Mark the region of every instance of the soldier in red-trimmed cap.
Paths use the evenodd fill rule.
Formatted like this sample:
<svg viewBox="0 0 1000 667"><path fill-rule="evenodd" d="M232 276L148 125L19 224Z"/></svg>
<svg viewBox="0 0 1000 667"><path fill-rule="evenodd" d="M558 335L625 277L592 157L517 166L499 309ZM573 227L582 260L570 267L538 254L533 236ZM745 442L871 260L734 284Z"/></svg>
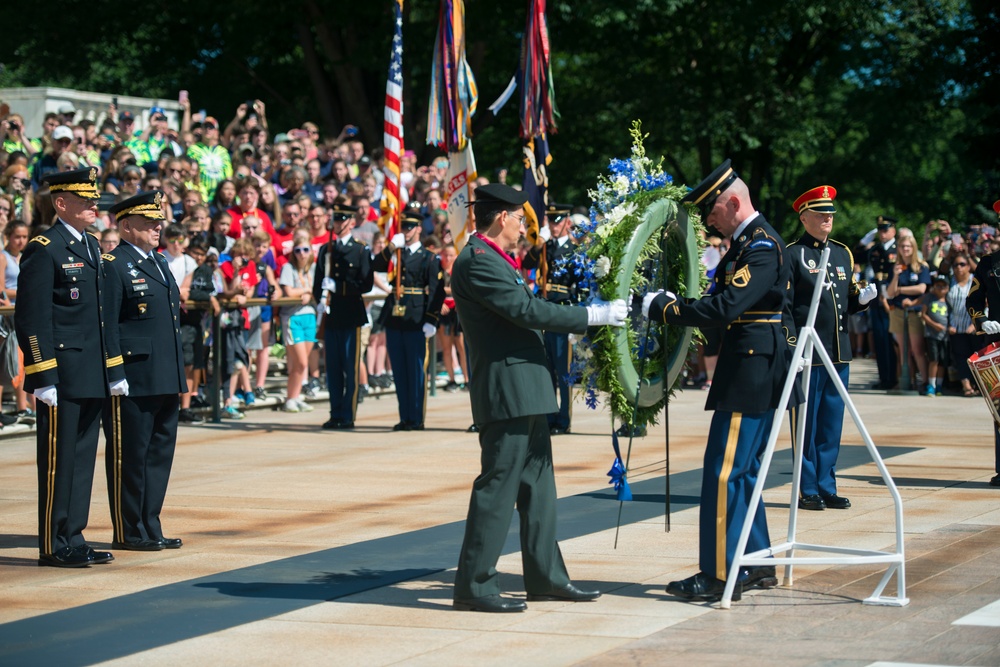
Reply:
<svg viewBox="0 0 1000 667"><path fill-rule="evenodd" d="M796 328L800 330L805 325L812 302L822 254L825 248L831 249L825 273L832 289L822 290L814 326L842 384L847 387L852 353L847 325L849 315L865 309L878 294L875 285L860 287L853 279L854 258L848 247L830 238L834 219L837 190L833 186L823 185L807 190L794 201L793 206L804 228L802 236L786 248L786 259L791 268L792 313ZM835 469L839 452L845 404L831 374L814 351L810 373L806 415L801 414L798 407L792 409L793 430L799 418L805 418L805 434L801 453L802 461L799 508L808 510L845 509L851 507L848 499L837 495Z"/></svg>

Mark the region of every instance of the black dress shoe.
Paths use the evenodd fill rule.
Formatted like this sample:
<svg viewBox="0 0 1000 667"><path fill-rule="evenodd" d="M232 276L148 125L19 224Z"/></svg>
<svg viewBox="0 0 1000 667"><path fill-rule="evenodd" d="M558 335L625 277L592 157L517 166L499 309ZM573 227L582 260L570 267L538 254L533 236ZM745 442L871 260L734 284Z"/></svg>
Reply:
<svg viewBox="0 0 1000 667"><path fill-rule="evenodd" d="M720 601L726 585L725 581L719 580L704 573L700 572L684 580L669 583L666 588L666 593L685 599L695 601ZM736 601L741 600L743 587L742 582L736 581L731 600Z"/></svg>
<svg viewBox="0 0 1000 667"><path fill-rule="evenodd" d="M555 426L550 428L550 435L554 436L558 435L569 434L570 432L569 427L561 427Z"/></svg>
<svg viewBox="0 0 1000 667"><path fill-rule="evenodd" d="M330 419L323 424L321 428L325 430L340 430L342 422L340 420Z"/></svg>
<svg viewBox="0 0 1000 667"><path fill-rule="evenodd" d="M823 495L822 499L827 508L836 509L847 509L851 507L851 502L846 498L835 495Z"/></svg>
<svg viewBox="0 0 1000 667"><path fill-rule="evenodd" d="M64 547L51 554L40 554L38 561L38 566L47 566L67 568L78 568L87 567L94 562L87 553L78 547Z"/></svg>
<svg viewBox="0 0 1000 667"><path fill-rule="evenodd" d="M158 551L164 549L164 545L159 540L151 539L138 540L122 542L113 541L112 546L115 549L133 551Z"/></svg>
<svg viewBox="0 0 1000 667"><path fill-rule="evenodd" d="M760 589L768 589L773 588L778 585L775 567L771 566L750 566L742 568L741 575L743 590Z"/></svg>
<svg viewBox="0 0 1000 667"><path fill-rule="evenodd" d="M526 611L527 607L526 603L520 600L505 598L499 595L490 595L477 598L463 599L457 598L453 600L453 607L458 610L465 611L476 611L494 613L505 613Z"/></svg>
<svg viewBox="0 0 1000 667"><path fill-rule="evenodd" d="M601 595L600 591L588 591L582 590L570 583L564 587L552 590L545 593L527 593L527 601L570 601L574 602L591 601L595 600Z"/></svg>
<svg viewBox="0 0 1000 667"><path fill-rule="evenodd" d="M157 541L162 545L164 549L177 549L181 548L183 544L182 539L178 538L166 538L161 536Z"/></svg>
<svg viewBox="0 0 1000 667"><path fill-rule="evenodd" d="M411 430L410 424L402 421L393 426L392 431L407 431Z"/></svg>
<svg viewBox="0 0 1000 667"><path fill-rule="evenodd" d="M408 430L416 430L420 431L425 430L425 426L423 422L417 423L410 422Z"/></svg>
<svg viewBox="0 0 1000 667"><path fill-rule="evenodd" d="M798 498L798 508L805 510L823 510L826 508L826 504L820 495L809 495Z"/></svg>
<svg viewBox="0 0 1000 667"><path fill-rule="evenodd" d="M467 432L472 433L477 433L481 430L479 428L476 424L472 424L467 430ZM1000 478L1000 475L998 475L998 478Z"/></svg>
<svg viewBox="0 0 1000 667"><path fill-rule="evenodd" d="M97 551L88 545L85 544L77 548L79 552L88 556L89 556L93 564L104 564L114 561L114 557L111 552L103 551Z"/></svg>
<svg viewBox="0 0 1000 667"><path fill-rule="evenodd" d="M990 486L996 487L1000 487L1000 474L998 474L992 478L989 483Z"/></svg>

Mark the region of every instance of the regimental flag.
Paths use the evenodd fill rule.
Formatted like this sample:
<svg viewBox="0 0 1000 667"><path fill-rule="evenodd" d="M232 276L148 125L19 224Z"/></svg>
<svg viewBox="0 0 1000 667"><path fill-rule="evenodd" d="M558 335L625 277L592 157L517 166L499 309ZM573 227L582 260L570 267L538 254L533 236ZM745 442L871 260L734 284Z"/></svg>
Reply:
<svg viewBox="0 0 1000 667"><path fill-rule="evenodd" d="M529 243L533 245L537 245L541 218L547 208L548 166L553 159L549 153L547 139L542 135L537 137L533 137L525 141L523 149L523 162L524 168L523 191L528 197L528 202L524 205L526 236Z"/></svg>
<svg viewBox="0 0 1000 667"><path fill-rule="evenodd" d="M469 184L477 178L477 173L471 139L467 141L465 151L450 153L446 185L448 224L456 250L460 252L474 229L468 228L471 221L468 206L470 199Z"/></svg>
<svg viewBox="0 0 1000 667"><path fill-rule="evenodd" d="M557 129L555 119L558 114L554 97L554 87L550 59L550 46L546 20L546 0L530 0L525 30L522 40L521 59L518 75L521 95L520 106L521 125L520 136L524 139L555 133Z"/></svg>
<svg viewBox="0 0 1000 667"><path fill-rule="evenodd" d="M400 171L400 158L404 150L403 137L403 110L402 95L403 89L402 66L403 45L402 38L402 0L395 0L394 7L395 26L386 89L384 113L384 172L385 176L380 207L381 213L379 224L388 239L400 230L400 216L405 200L401 196Z"/></svg>
<svg viewBox="0 0 1000 667"><path fill-rule="evenodd" d="M438 30L435 42L430 95L428 107L427 144L437 146L450 153L464 150L468 138L471 133L472 119L478 105L478 91L474 76L466 58L464 0L441 0Z"/></svg>

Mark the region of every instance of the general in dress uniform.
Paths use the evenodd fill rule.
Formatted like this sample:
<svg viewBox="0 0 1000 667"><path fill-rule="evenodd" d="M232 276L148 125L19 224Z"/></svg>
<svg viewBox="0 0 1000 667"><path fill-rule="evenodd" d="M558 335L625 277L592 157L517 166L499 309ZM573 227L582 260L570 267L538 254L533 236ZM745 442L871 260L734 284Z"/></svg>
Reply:
<svg viewBox="0 0 1000 667"><path fill-rule="evenodd" d="M394 288L386 299L379 319L386 332L386 346L392 368L401 421L394 426L394 430L423 430L427 387L426 375L429 353L428 339L434 335L445 296L443 276L440 262L436 255L423 247L420 242L422 218L417 212L407 210L403 215L401 222L402 233L395 234L384 251L372 259L373 271L386 272L398 248L402 249L401 266L393 268L401 273L398 289Z"/></svg>
<svg viewBox="0 0 1000 667"><path fill-rule="evenodd" d="M156 250L164 217L162 209L163 194L154 190L119 202L109 210L115 215L122 241L111 253L104 256L108 279L104 297L108 335L120 348L129 389L126 396L115 396L105 405L104 422L108 491L113 529L113 547L126 550L149 551L182 547L182 539L164 537L160 517L164 503L176 445L180 393L187 390L180 327L180 292L163 255Z"/></svg>
<svg viewBox="0 0 1000 667"><path fill-rule="evenodd" d="M324 320L324 342L326 354L327 384L330 396L330 419L323 425L323 429L353 429L357 410L361 353L361 328L369 322L362 295L372 289L374 277L371 254L368 247L351 236L357 208L337 203L331 208L332 230L329 242L320 247L317 259L312 293L320 306L328 308Z"/></svg>
<svg viewBox="0 0 1000 667"><path fill-rule="evenodd" d="M708 395L706 409L714 411L704 459L700 516L700 572L685 580L668 584L666 592L690 600L720 600L757 478L762 456L792 357L785 330L794 326L786 316L790 270L784 258L785 246L780 236L753 207L747 187L727 160L683 199L702 208L702 220L732 241L729 250L718 265L711 294L697 300L682 300L669 291L648 294L643 301L643 313L655 322L701 327L723 327L721 348L715 377ZM774 586L777 582L773 566L744 568L735 587L732 599L739 600L744 588ZM762 502L754 517L746 552L751 552L771 546Z"/></svg>
<svg viewBox="0 0 1000 667"><path fill-rule="evenodd" d="M578 284L582 277L570 266L569 259L576 249L569 234L572 226L571 205L549 204L545 210L551 237L530 249L521 265L527 269L537 268L540 295L551 303L573 305L579 303ZM572 351L568 333L545 331L543 335L554 388L558 393L559 409L548 416L548 424L552 435L570 433L572 410L570 371L572 359Z"/></svg>
<svg viewBox="0 0 1000 667"><path fill-rule="evenodd" d="M50 174L46 179L58 219L52 227L29 241L20 261L21 284L30 286L31 298L19 298L15 305L15 325L25 365L25 389L38 398L37 451L40 565L63 567L84 567L113 560L112 553L93 550L83 538L88 519L102 407L114 384L115 394L125 390L122 356L107 337L102 302L106 281L99 243L84 230L95 222L97 211L96 168Z"/></svg>
<svg viewBox="0 0 1000 667"><path fill-rule="evenodd" d="M888 390L896 386L897 359L889 326L889 313L885 295L887 285L891 281L897 256L895 237L895 229L896 219L889 216L878 216L876 220L877 228L877 240L869 251L868 262L874 274L875 283L880 299L869 312L878 370L880 381L872 388Z"/></svg>
<svg viewBox="0 0 1000 667"><path fill-rule="evenodd" d="M833 225L837 192L833 186L823 185L803 193L792 203L805 230L801 238L787 247L785 260L792 272L792 315L797 330L805 325L812 302L822 254L825 248L830 248L827 275L831 288L822 290L815 323L815 329L844 386L848 385L852 351L848 330L848 315L864 310L877 294L875 285L860 288L853 278L854 258L848 247L830 238ZM846 509L850 507L849 499L837 495L835 469L840 447L845 405L829 372L822 362L818 353L814 352L810 374L803 447L799 507L807 510ZM792 409L793 434L800 414L797 408Z"/></svg>
<svg viewBox="0 0 1000 667"><path fill-rule="evenodd" d="M540 330L583 333L589 325L623 325L628 312L624 301L595 304L585 308L554 304L531 293L508 253L516 247L523 230L525 194L501 184L488 184L477 188L475 207L476 230L454 264L451 284L461 324L469 343L471 374L470 397L481 449L481 473L474 482L454 588L454 605L457 609L490 612L517 612L527 608L523 601L502 597L496 565L507 536L515 506L519 513L524 583L529 600L595 600L601 593L577 589L571 582L556 540L556 492L552 464L551 440L546 416L557 409Z"/></svg>
<svg viewBox="0 0 1000 667"><path fill-rule="evenodd" d="M992 253L981 258L974 273L973 282L966 299L966 306L975 327L977 336L981 336L980 349L1000 339L1000 323L995 319L986 319L987 307L991 316L996 318L996 313L1000 313L1000 253ZM1000 427L994 422L995 458L995 475L990 482L991 486L1000 487ZM1000 216L1000 199L993 204L994 211Z"/></svg>

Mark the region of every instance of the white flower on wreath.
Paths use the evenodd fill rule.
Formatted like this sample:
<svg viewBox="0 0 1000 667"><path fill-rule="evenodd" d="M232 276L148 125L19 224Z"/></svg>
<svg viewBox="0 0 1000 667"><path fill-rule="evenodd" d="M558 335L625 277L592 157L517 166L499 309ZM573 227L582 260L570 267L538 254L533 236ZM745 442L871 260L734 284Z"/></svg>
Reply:
<svg viewBox="0 0 1000 667"><path fill-rule="evenodd" d="M621 197L624 197L628 195L631 188L631 183L629 179L626 175L618 175L613 182L614 189L617 195Z"/></svg>
<svg viewBox="0 0 1000 667"><path fill-rule="evenodd" d="M596 261L593 270L593 274L595 278L599 279L603 278L609 274L611 267L611 260L606 256L601 255Z"/></svg>
<svg viewBox="0 0 1000 667"><path fill-rule="evenodd" d="M628 203L617 206L609 213L608 218L609 222L612 226L616 226L625 218L634 213L637 209L637 205L633 202L628 202Z"/></svg>

